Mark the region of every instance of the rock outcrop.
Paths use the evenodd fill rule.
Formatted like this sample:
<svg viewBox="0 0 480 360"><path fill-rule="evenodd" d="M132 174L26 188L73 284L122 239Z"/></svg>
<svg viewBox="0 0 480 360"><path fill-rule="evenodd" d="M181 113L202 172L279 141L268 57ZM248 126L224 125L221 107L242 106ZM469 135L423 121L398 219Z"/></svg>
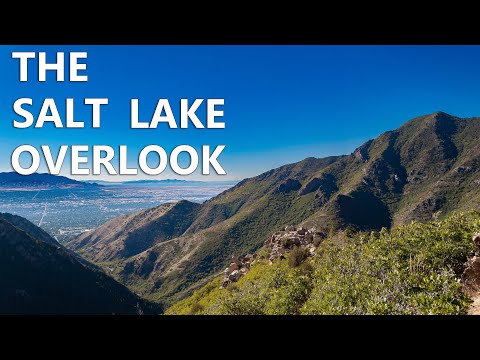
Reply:
<svg viewBox="0 0 480 360"><path fill-rule="evenodd" d="M474 256L467 261L465 269L462 275L463 288L466 293L472 296L479 295L480 291L480 256ZM476 246L477 252L480 252L480 233L476 233L473 238L473 241Z"/></svg>
<svg viewBox="0 0 480 360"><path fill-rule="evenodd" d="M292 225L285 226L285 231L277 231L265 242L265 246L270 250L269 256L269 260L273 261L278 258L284 258L284 255L294 248L300 246L304 247L308 250L309 254L313 255L316 249L315 240L319 240L323 239L325 234L317 233L317 229L314 227L308 230L302 227L296 227Z"/></svg>
<svg viewBox="0 0 480 360"><path fill-rule="evenodd" d="M224 271L225 276L222 282L221 288L226 288L230 283L238 281L241 277L249 271L251 265L255 260L257 258L257 254L248 254L243 257L239 257L233 256L230 264Z"/></svg>
<svg viewBox="0 0 480 360"><path fill-rule="evenodd" d="M369 149L373 142L373 140L369 140L356 149L354 151L352 155L355 158L365 163L368 162L369 158L369 154L368 153Z"/></svg>
<svg viewBox="0 0 480 360"><path fill-rule="evenodd" d="M264 243L265 247L268 251L268 261L273 262L276 258L285 259L284 255L296 247L302 247L306 248L309 255L313 255L320 240L324 239L327 235L323 232L317 232L316 228L307 229L303 227L297 227L293 225L287 225L284 231L277 231L269 238ZM225 289L230 284L237 281L250 270L251 265L258 259L263 259L266 257L255 254L249 254L242 257L232 256L230 265L224 271L224 277L222 281L221 289Z"/></svg>

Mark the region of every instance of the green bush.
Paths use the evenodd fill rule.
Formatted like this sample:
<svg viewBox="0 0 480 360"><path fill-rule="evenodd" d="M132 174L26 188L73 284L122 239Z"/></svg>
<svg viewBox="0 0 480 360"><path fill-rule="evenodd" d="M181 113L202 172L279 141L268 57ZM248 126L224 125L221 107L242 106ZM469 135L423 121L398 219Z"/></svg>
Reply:
<svg viewBox="0 0 480 360"><path fill-rule="evenodd" d="M200 304L197 302L195 302L191 307L191 314L193 315L199 313L204 310L204 306Z"/></svg>
<svg viewBox="0 0 480 360"><path fill-rule="evenodd" d="M278 260L269 266L267 261L259 261L235 285L235 291L218 290L219 280L207 285L192 296L172 306L166 313L190 313L197 302L205 308L194 313L215 314L465 314L471 301L463 292L458 281L466 260L474 254L473 234L480 231L480 212L474 212L467 214L453 214L444 220L427 223L413 223L378 232L354 234L351 239L333 236L323 241L317 250L313 263L304 261L300 248L291 250L288 262Z"/></svg>
<svg viewBox="0 0 480 360"><path fill-rule="evenodd" d="M292 249L288 255L288 262L289 266L293 268L299 266L307 259L308 255L307 250L303 247L299 247L297 246Z"/></svg>

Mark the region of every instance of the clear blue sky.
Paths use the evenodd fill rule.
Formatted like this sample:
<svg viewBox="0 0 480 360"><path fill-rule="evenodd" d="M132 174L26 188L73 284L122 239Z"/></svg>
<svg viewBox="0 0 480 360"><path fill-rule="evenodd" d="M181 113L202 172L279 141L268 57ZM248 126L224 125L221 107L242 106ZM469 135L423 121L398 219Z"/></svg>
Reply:
<svg viewBox="0 0 480 360"><path fill-rule="evenodd" d="M10 171L10 155L20 144L49 145L56 151L61 144L76 144L129 145L131 165L142 147L156 143L169 151L180 143L195 146L225 144L226 148L219 159L228 174L220 180L238 179L256 175L275 167L311 156L318 157L350 153L355 147L385 131L396 128L412 117L441 110L462 117L480 116L480 47L476 46L73 46L0 46L0 171ZM165 126L157 129L130 130L130 98L140 98L140 117L149 121L159 98L168 98L177 115L180 98L225 98L225 129L169 129ZM91 129L88 121L86 129L55 129L51 123L42 129L16 129L11 125L15 115L11 104L19 97L32 97L34 102L33 111L35 118L45 97L55 98L63 118L65 98L71 97L76 99L75 117L80 120L90 120L90 108L83 105L83 99L90 97L109 97L110 103L102 112L102 129ZM86 83L55 82L52 72L45 83L36 82L36 63L31 64L29 74L31 82L19 83L18 60L11 59L11 51L47 51L47 60L55 60L55 51L88 51L87 72L90 80ZM195 172L189 179L218 180L215 176L206 178ZM158 178L181 177L167 171ZM64 174L69 176L69 167L65 166Z"/></svg>

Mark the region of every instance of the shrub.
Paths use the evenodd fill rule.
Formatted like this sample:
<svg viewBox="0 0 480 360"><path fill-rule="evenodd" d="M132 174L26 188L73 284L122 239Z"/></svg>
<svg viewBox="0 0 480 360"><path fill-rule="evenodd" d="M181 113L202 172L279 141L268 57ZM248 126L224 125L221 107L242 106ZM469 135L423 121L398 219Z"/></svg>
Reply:
<svg viewBox="0 0 480 360"><path fill-rule="evenodd" d="M313 245L316 247L320 246L320 245L323 241L324 240L318 237L315 237L313 241Z"/></svg>
<svg viewBox="0 0 480 360"><path fill-rule="evenodd" d="M425 223L414 223L370 233L358 233L345 240L332 237L323 241L318 248L313 263L305 261L306 255L304 248L295 248L289 253L288 262L276 260L270 267L267 261L259 261L236 284L235 291L218 290L220 280L215 280L186 299L172 306L166 313L191 313L196 302L205 307L195 313L222 314L465 314L471 301L462 291L458 278L468 257L474 255L475 249L472 239L473 234L480 231L480 212L473 212L469 214L453 214L444 220Z"/></svg>
<svg viewBox="0 0 480 360"><path fill-rule="evenodd" d="M290 267L294 268L299 266L305 261L308 256L308 253L306 249L302 247L297 247L296 245L290 252L288 258L288 263Z"/></svg>
<svg viewBox="0 0 480 360"><path fill-rule="evenodd" d="M268 259L270 252L268 248L267 247L263 247L257 252L258 256L258 257L262 258L260 257L266 258Z"/></svg>
<svg viewBox="0 0 480 360"><path fill-rule="evenodd" d="M229 292L238 291L238 287L235 282L234 284L233 282L229 284L228 285L226 288Z"/></svg>
<svg viewBox="0 0 480 360"><path fill-rule="evenodd" d="M204 306L203 306L197 302L196 302L191 306L190 310L192 315L196 314L204 310Z"/></svg>

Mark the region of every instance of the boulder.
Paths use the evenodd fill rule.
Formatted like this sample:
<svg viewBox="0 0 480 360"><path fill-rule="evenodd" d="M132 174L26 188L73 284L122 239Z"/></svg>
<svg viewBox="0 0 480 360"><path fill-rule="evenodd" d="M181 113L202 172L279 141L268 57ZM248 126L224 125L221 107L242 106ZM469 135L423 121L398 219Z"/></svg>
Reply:
<svg viewBox="0 0 480 360"><path fill-rule="evenodd" d="M467 261L467 262L463 273L461 277L462 282L464 291L468 294L472 296L477 295L480 291L480 256L474 256ZM476 233L473 237L473 241L476 247L480 250L480 233Z"/></svg>
<svg viewBox="0 0 480 360"><path fill-rule="evenodd" d="M226 288L231 282L228 278L224 278L222 281L221 289L222 288Z"/></svg>
<svg viewBox="0 0 480 360"><path fill-rule="evenodd" d="M297 234L300 235L305 235L306 233L306 229L302 227L299 227L297 230Z"/></svg>
<svg viewBox="0 0 480 360"><path fill-rule="evenodd" d="M232 263L234 263L238 266L242 265L241 264L241 262L238 256L235 256L233 254L231 259Z"/></svg>
<svg viewBox="0 0 480 360"><path fill-rule="evenodd" d="M239 271L238 270L234 270L228 277L229 280L233 282L233 281L237 281L240 276L241 276Z"/></svg>
<svg viewBox="0 0 480 360"><path fill-rule="evenodd" d="M313 240L313 234L309 232L305 234L305 240L308 242L312 242Z"/></svg>
<svg viewBox="0 0 480 360"><path fill-rule="evenodd" d="M238 266L236 263L231 263L224 271L224 272L227 276L233 272L233 271L238 270L239 267Z"/></svg>
<svg viewBox="0 0 480 360"><path fill-rule="evenodd" d="M480 233L478 233L473 236L473 241L477 248L478 249L480 250Z"/></svg>
<svg viewBox="0 0 480 360"><path fill-rule="evenodd" d="M251 262L254 258L255 257L251 254L248 254L243 257L243 262Z"/></svg>
<svg viewBox="0 0 480 360"><path fill-rule="evenodd" d="M285 227L285 231L289 232L291 231L295 231L296 229L296 227L292 225L289 225Z"/></svg>
<svg viewBox="0 0 480 360"><path fill-rule="evenodd" d="M480 290L480 257L475 256L467 261L466 267L461 277L464 291L468 294L471 295L477 294Z"/></svg>

